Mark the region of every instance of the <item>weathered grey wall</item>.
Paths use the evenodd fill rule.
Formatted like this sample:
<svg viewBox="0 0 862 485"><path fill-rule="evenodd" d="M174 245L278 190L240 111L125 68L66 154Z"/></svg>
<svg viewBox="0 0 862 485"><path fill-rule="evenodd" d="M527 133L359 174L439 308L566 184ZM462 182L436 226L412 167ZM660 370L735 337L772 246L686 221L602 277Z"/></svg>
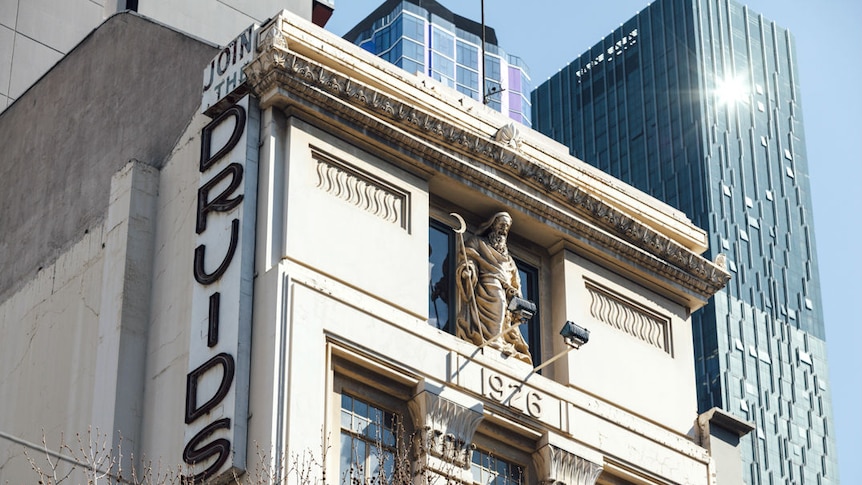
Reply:
<svg viewBox="0 0 862 485"><path fill-rule="evenodd" d="M203 66L217 53L217 48L160 25L133 13L121 13L110 18L90 35L0 116L0 288L0 301L82 236L92 225L106 217L111 176L133 158L159 169L199 105Z"/></svg>

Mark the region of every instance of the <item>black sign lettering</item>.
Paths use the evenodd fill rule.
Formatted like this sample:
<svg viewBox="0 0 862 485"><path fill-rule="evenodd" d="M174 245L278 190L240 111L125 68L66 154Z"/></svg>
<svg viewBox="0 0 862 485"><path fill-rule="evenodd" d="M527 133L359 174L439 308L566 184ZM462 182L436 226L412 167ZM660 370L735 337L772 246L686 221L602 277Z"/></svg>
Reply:
<svg viewBox="0 0 862 485"><path fill-rule="evenodd" d="M208 213L213 211L220 212L227 212L239 205L242 201L244 196L240 194L232 198L228 197L239 188L243 178L243 166L237 163L231 163L224 169L211 179L200 187L198 193L198 197L196 223L196 230L197 234L201 234L206 228ZM224 191L220 193L211 201L209 199L209 193L219 182L231 175L231 180L229 185Z"/></svg>
<svg viewBox="0 0 862 485"><path fill-rule="evenodd" d="M211 348L215 346L218 342L219 321L220 305L220 292L216 292L210 296L209 301L208 328L207 345Z"/></svg>
<svg viewBox="0 0 862 485"><path fill-rule="evenodd" d="M206 247L203 243L195 249L194 260L194 276L197 282L203 285L210 285L219 279L224 273L227 270L237 248L239 235L239 219L233 219L231 229L231 236L227 254L217 269L212 273L207 273L204 266Z"/></svg>
<svg viewBox="0 0 862 485"><path fill-rule="evenodd" d="M185 423L188 424L210 411L222 401L227 394L233 382L234 372L234 361L233 357L226 353L220 353L192 371L187 376L186 404ZM197 404L197 388L199 379L209 371L219 365L222 367L222 378L218 390L209 400L199 407Z"/></svg>
<svg viewBox="0 0 862 485"><path fill-rule="evenodd" d="M234 105L227 109L202 129L202 140L200 164L200 172L204 172L214 163L230 151L238 142L243 133L246 122L246 113L242 106ZM234 129L227 143L213 155L211 155L212 131L229 117L235 117L235 124Z"/></svg>
<svg viewBox="0 0 862 485"><path fill-rule="evenodd" d="M216 439L202 446L198 446L218 429L230 429L230 418L223 418L212 423L205 427L193 437L185 447L183 451L183 458L184 462L190 465L195 465L204 461L214 456L217 456L216 461L203 471L193 476L183 477L183 483L202 483L213 476L224 464L227 460L230 454L231 443L228 439L222 438Z"/></svg>

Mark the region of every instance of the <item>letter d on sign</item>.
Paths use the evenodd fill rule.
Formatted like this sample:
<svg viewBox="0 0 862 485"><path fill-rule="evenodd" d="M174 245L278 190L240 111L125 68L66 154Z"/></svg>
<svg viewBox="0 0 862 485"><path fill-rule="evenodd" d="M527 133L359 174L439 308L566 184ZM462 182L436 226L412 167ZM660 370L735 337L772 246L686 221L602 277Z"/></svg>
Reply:
<svg viewBox="0 0 862 485"><path fill-rule="evenodd" d="M246 113L242 106L234 105L227 109L210 122L202 131L201 153L200 164L200 172L204 172L214 163L234 148L242 135L246 125ZM235 118L235 125L230 137L225 145L218 150L215 154L211 155L212 135L213 131L230 117Z"/></svg>
<svg viewBox="0 0 862 485"><path fill-rule="evenodd" d="M188 424L210 411L222 401L230 389L234 375L234 361L233 357L226 353L220 353L192 371L187 376L186 405L185 422ZM222 376L218 390L209 400L199 407L197 404L197 391L199 379L209 371L219 365L222 367Z"/></svg>

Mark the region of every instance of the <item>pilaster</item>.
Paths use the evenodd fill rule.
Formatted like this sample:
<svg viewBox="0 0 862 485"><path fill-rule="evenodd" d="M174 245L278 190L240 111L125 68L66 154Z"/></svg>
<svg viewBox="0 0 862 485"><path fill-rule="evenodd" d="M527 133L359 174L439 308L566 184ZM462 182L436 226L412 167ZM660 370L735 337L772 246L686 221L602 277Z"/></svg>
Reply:
<svg viewBox="0 0 862 485"><path fill-rule="evenodd" d="M428 474L441 476L445 479L468 483L472 481L469 472L473 446L473 436L483 417L483 404L479 401L450 388L424 381L418 386L416 395L410 400L409 405L416 429L415 450L417 458L414 471L418 482L427 483Z"/></svg>

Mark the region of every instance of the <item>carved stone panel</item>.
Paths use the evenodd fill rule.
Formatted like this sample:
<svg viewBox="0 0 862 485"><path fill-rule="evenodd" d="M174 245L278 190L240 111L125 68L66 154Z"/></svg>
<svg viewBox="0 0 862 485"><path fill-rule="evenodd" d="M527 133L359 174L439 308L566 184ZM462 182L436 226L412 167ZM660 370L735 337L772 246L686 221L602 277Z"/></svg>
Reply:
<svg viewBox="0 0 862 485"><path fill-rule="evenodd" d="M669 319L654 313L622 296L586 280L586 287L591 297L590 312L592 317L667 353L672 355L672 350Z"/></svg>
<svg viewBox="0 0 862 485"><path fill-rule="evenodd" d="M373 176L357 168L324 153L312 147L312 156L316 165L317 187L336 197L345 201L388 222L398 225L404 229L408 229L408 205L409 199L408 194Z"/></svg>

